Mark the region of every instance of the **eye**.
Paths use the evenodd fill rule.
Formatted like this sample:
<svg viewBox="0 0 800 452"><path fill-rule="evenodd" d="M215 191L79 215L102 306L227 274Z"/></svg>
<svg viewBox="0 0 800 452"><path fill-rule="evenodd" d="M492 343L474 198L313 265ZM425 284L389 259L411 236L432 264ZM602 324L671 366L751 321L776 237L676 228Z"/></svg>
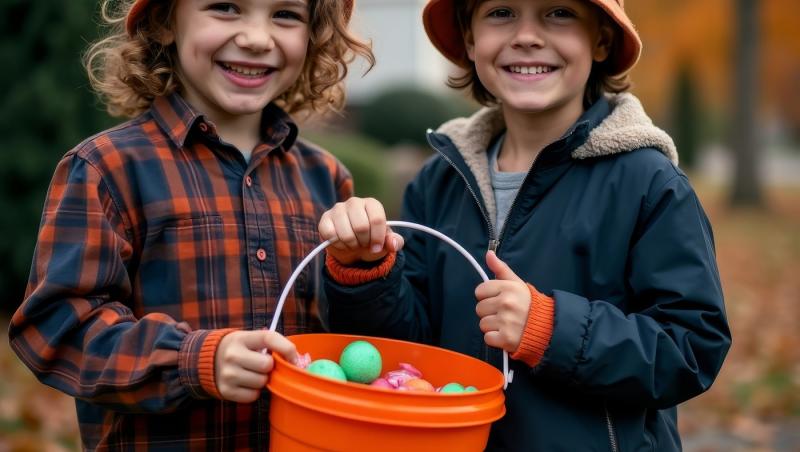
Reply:
<svg viewBox="0 0 800 452"><path fill-rule="evenodd" d="M574 18L577 15L569 9L565 8L556 8L548 13L548 17L552 17L562 19Z"/></svg>
<svg viewBox="0 0 800 452"><path fill-rule="evenodd" d="M289 10L280 10L275 13L273 17L276 19L291 20L296 21L305 22L305 15L297 11Z"/></svg>
<svg viewBox="0 0 800 452"><path fill-rule="evenodd" d="M233 15L239 13L239 9L235 4L231 3L215 3L208 6L208 10L219 13L227 15Z"/></svg>
<svg viewBox="0 0 800 452"><path fill-rule="evenodd" d="M497 18L509 18L513 17L513 13L510 9L506 8L498 8L491 10L487 15L488 17Z"/></svg>

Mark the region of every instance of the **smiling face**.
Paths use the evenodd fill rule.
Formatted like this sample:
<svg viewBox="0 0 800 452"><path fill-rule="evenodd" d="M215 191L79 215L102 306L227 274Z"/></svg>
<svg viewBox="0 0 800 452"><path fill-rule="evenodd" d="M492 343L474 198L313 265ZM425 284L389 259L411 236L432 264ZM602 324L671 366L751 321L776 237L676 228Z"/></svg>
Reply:
<svg viewBox="0 0 800 452"><path fill-rule="evenodd" d="M593 61L604 61L614 31L601 25L600 12L585 0L488 0L481 3L472 15L471 28L466 34L465 41L469 59L474 62L476 71L481 83L502 105L506 113L518 112L523 114L553 112L564 112L577 118L583 110L583 96Z"/></svg>
<svg viewBox="0 0 800 452"><path fill-rule="evenodd" d="M213 120L238 116L259 115L264 107L292 86L301 74L305 61L309 39L309 0L236 0L224 3L206 0L177 0L173 30L168 39L174 41L177 49L178 71L182 86L181 92L188 102Z"/></svg>

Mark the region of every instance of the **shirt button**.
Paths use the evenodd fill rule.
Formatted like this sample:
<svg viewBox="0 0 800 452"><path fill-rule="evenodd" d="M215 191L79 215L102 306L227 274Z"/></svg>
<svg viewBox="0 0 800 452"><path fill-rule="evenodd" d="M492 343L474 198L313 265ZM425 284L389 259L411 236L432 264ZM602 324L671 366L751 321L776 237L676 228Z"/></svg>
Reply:
<svg viewBox="0 0 800 452"><path fill-rule="evenodd" d="M265 261L267 256L266 253L267 252L263 249L258 249L256 253L256 256L259 261Z"/></svg>
<svg viewBox="0 0 800 452"><path fill-rule="evenodd" d="M248 175L245 179L245 182L248 187L251 187L252 185L252 178L249 176Z"/></svg>

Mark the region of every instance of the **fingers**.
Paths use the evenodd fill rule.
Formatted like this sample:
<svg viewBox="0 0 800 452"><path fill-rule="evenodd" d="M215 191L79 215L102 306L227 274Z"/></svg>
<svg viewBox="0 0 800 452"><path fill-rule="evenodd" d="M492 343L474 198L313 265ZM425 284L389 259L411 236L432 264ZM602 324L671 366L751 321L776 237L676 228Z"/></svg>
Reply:
<svg viewBox="0 0 800 452"><path fill-rule="evenodd" d="M476 295L486 296L478 302L475 307L476 313L479 318L479 326L484 335L484 341L490 346L503 349L509 352L515 351L519 345L527 319L530 302L530 296L527 288L524 284L511 281L503 281L493 280L476 289Z"/></svg>
<svg viewBox="0 0 800 452"><path fill-rule="evenodd" d="M493 331L499 331L502 325L500 319L495 315L487 315L489 316L482 317L479 322L479 327L482 332L487 333Z"/></svg>
<svg viewBox="0 0 800 452"><path fill-rule="evenodd" d="M266 348L271 351L279 353L286 360L291 363L296 363L298 356L295 344L288 340L287 338L280 334L275 332L267 331L268 334L266 338ZM271 370L271 364L269 368L267 371Z"/></svg>
<svg viewBox="0 0 800 452"><path fill-rule="evenodd" d="M337 210L334 212L333 221L339 241L335 246L347 249L365 248L369 241L362 238L364 242L363 247L359 240L359 233L363 234L363 230L369 230L369 221L366 212L363 208L359 209L354 208L352 204L359 203L352 198L342 205L338 204L333 208Z"/></svg>
<svg viewBox="0 0 800 452"><path fill-rule="evenodd" d="M322 238L326 240L333 239L338 241L331 246L337 249L344 250L351 249L364 249L374 253L380 252L384 247L387 231L385 210L380 202L373 198L361 198L353 197L344 202L340 202L322 215L318 228Z"/></svg>
<svg viewBox="0 0 800 452"><path fill-rule="evenodd" d="M256 331L236 331L225 336L220 343L215 354L215 375L217 388L224 399L245 403L255 401L260 395L260 391L266 384L268 380L268 373L273 369L274 361L271 355L260 353L265 348L280 354L292 363L297 361L297 353L295 345L281 334L265 330Z"/></svg>
<svg viewBox="0 0 800 452"><path fill-rule="evenodd" d="M484 340L486 344L492 347L501 349L505 349L505 342L502 335L500 331L491 331L484 334Z"/></svg>
<svg viewBox="0 0 800 452"><path fill-rule="evenodd" d="M318 224L318 229L320 236L323 240L337 239L336 230L334 223L332 219L333 214L333 210L327 211L321 216L319 226Z"/></svg>
<svg viewBox="0 0 800 452"><path fill-rule="evenodd" d="M237 389L259 389L264 387L267 382L267 374L263 373L255 372L233 366L227 366L222 369L219 376L218 389L224 394L223 390L229 393Z"/></svg>
<svg viewBox="0 0 800 452"><path fill-rule="evenodd" d="M476 299L480 301L497 296L504 292L509 292L514 288L514 283L510 281L498 280L492 280L481 283L477 286L475 292Z"/></svg>
<svg viewBox="0 0 800 452"><path fill-rule="evenodd" d="M289 362L294 363L297 358L297 353L295 344L279 333L267 330L256 330L254 331L245 331L237 332L240 336L240 342L247 350L255 352L254 354L244 353L238 358L241 365L246 368L255 371L266 372L270 371L272 366L270 357L261 353L264 348L270 351L276 352L283 356Z"/></svg>
<svg viewBox="0 0 800 452"><path fill-rule="evenodd" d="M481 301L476 304L475 311L479 318L483 318L488 316L497 314L499 311L499 306L501 302L498 297L492 297Z"/></svg>
<svg viewBox="0 0 800 452"><path fill-rule="evenodd" d="M484 335L484 342L489 346L505 350L509 352L515 351L519 344L521 333L514 333L510 327L496 315L491 315L480 319L479 326Z"/></svg>
<svg viewBox="0 0 800 452"><path fill-rule="evenodd" d="M361 233L359 243L364 244L363 239L365 239L369 246L372 253L379 253L384 247L384 243L386 238L389 233L386 223L386 216L383 206L377 200L370 198L366 198L364 206L367 218L367 230Z"/></svg>
<svg viewBox="0 0 800 452"><path fill-rule="evenodd" d="M386 241L387 245L387 249L391 251L398 252L403 248L404 244L404 240L403 236L399 234L394 232L389 228L387 231Z"/></svg>

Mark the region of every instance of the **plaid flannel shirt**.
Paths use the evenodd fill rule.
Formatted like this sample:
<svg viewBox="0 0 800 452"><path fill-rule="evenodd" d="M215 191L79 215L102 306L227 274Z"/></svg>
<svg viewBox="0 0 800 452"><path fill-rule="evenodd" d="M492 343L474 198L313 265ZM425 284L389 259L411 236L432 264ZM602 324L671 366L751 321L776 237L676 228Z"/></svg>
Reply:
<svg viewBox="0 0 800 452"><path fill-rule="evenodd" d="M257 329L269 326L283 285L302 258L320 242L316 226L321 213L352 194L352 178L332 155L297 140L297 127L282 110L271 104L262 113L262 140L247 163L239 151L219 139L213 125L196 112L177 94L155 100L151 108L138 118L90 138L66 154L56 168L46 200L25 300L13 317L9 333L13 349L41 381L75 397L84 447L90 450L224 450L269 448L268 393L252 404L238 404L213 398L213 353L224 328ZM280 331L287 335L321 330L316 293L316 271L306 269L298 279L282 313Z"/></svg>

